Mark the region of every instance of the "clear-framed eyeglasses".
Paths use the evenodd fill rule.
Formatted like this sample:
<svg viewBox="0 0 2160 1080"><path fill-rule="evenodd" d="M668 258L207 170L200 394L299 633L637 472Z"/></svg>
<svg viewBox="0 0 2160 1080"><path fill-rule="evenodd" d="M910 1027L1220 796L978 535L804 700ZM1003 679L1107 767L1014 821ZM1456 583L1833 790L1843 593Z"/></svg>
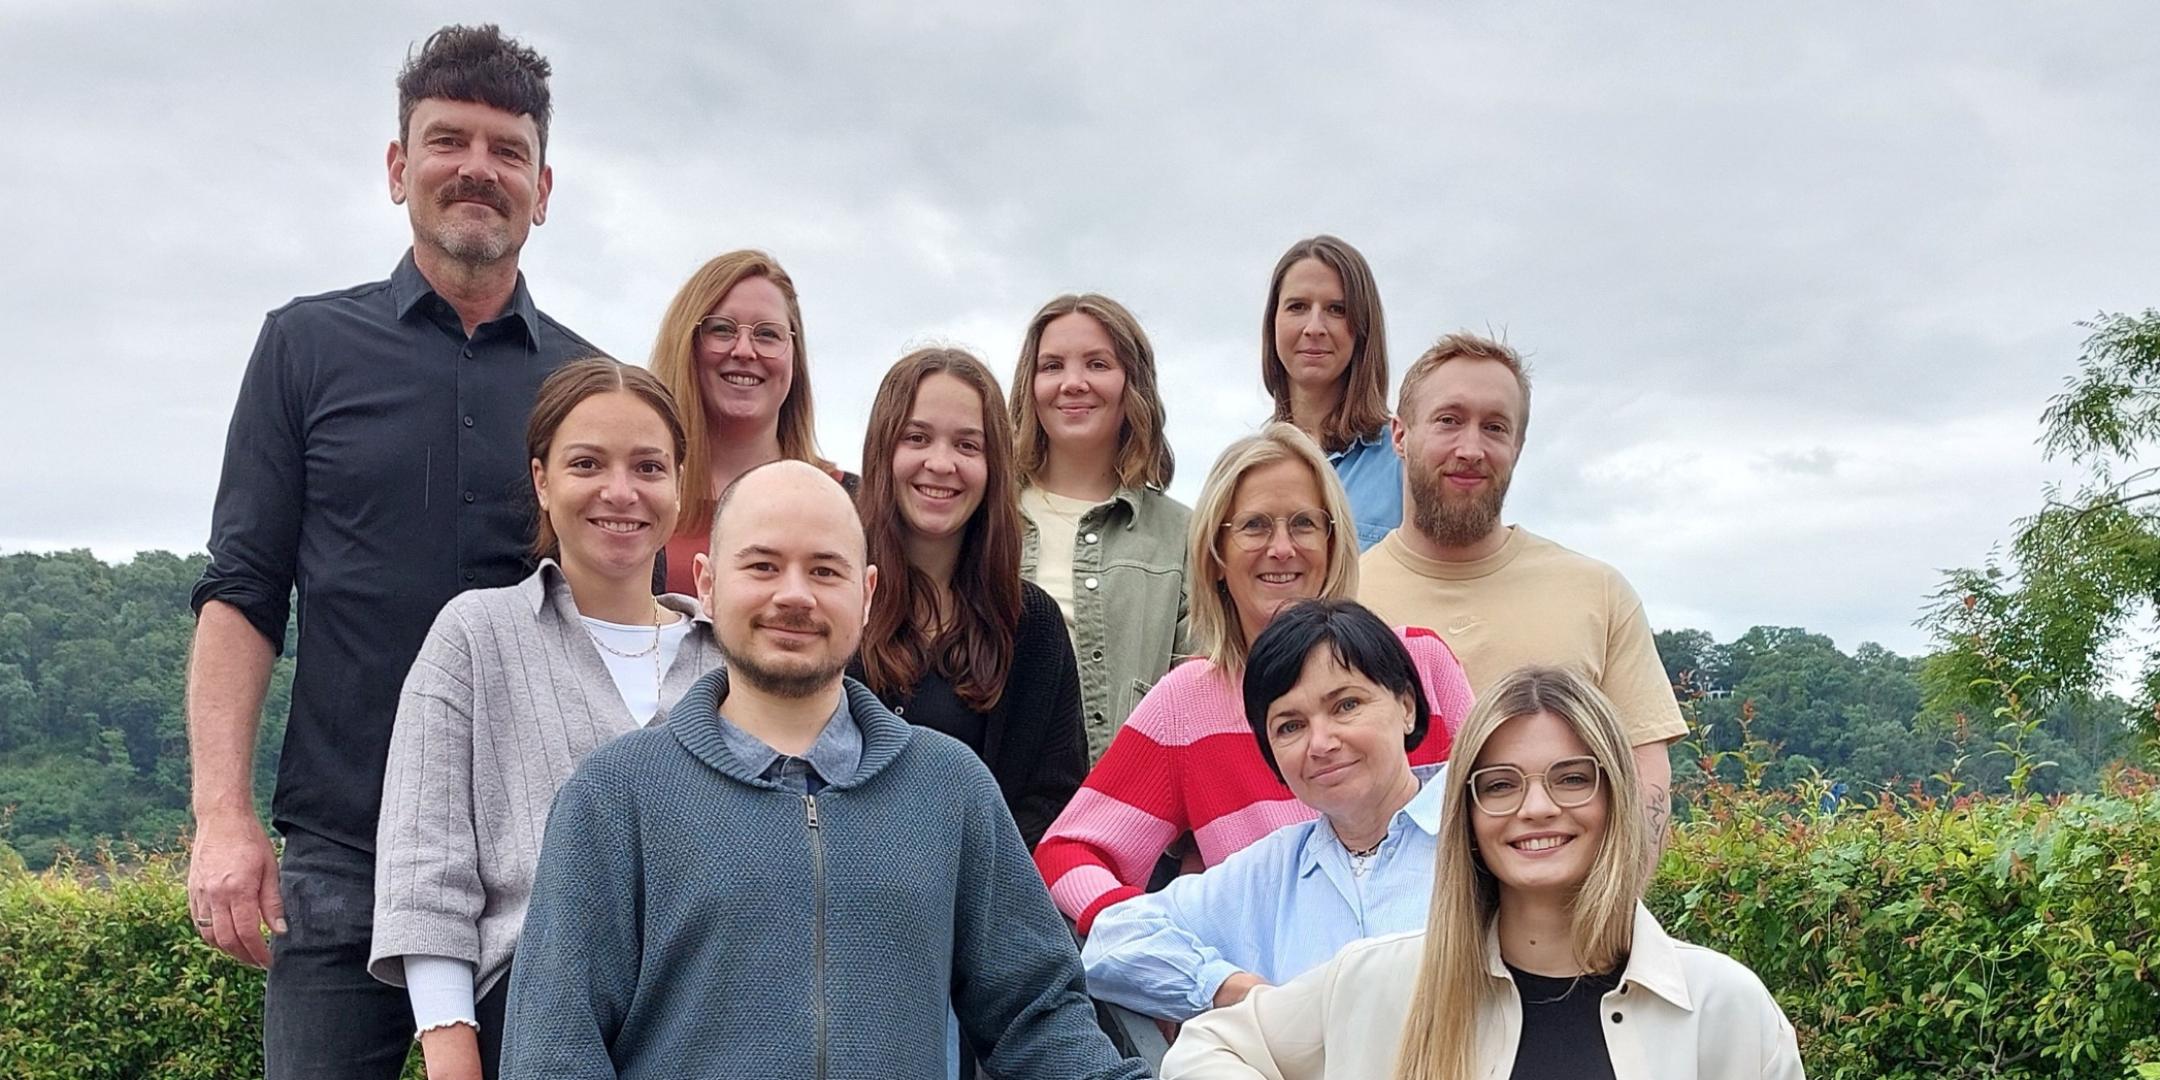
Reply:
<svg viewBox="0 0 2160 1080"><path fill-rule="evenodd" d="M724 316L710 316L699 321L695 327L697 339L720 351L732 350L740 335L747 333L754 353L767 358L780 356L788 346L793 335L789 327L781 323L768 321L745 325Z"/></svg>
<svg viewBox="0 0 2160 1080"><path fill-rule="evenodd" d="M1552 804L1564 808L1581 807L1596 798L1600 790L1602 772L1594 758L1586 756L1555 761L1542 773L1526 774L1514 765L1498 765L1475 770L1469 776L1470 793L1478 808L1488 815L1503 816L1515 813L1523 805L1531 781L1540 782Z"/></svg>
<svg viewBox="0 0 2160 1080"><path fill-rule="evenodd" d="M1316 508L1279 516L1256 512L1237 516L1221 526L1235 545L1246 551L1262 550L1271 542L1279 526L1286 531L1293 545L1309 550L1317 550L1324 546L1333 529L1332 517Z"/></svg>

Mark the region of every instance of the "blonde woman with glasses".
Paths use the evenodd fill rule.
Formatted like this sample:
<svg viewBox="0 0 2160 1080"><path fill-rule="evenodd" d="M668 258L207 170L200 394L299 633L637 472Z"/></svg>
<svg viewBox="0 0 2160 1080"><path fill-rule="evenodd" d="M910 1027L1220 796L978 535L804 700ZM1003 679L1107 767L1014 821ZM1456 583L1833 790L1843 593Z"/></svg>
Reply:
<svg viewBox="0 0 2160 1080"><path fill-rule="evenodd" d="M1794 1030L1753 972L1720 952L1671 939L1638 899L1646 879L1647 827L1631 796L1637 782L1624 728L1601 693L1571 672L1529 668L1503 679L1479 705L1457 737L1457 767L1446 774L1431 910L1425 930L1353 943L1323 967L1188 1023L1162 1064L1165 1079L1393 1077L1400 1080L1752 1078L1803 1080Z"/></svg>
<svg viewBox="0 0 2160 1080"><path fill-rule="evenodd" d="M1262 756L1248 724L1241 687L1253 643L1280 610L1301 599L1350 599L1356 592L1358 557L1342 486L1314 441L1287 423L1273 423L1228 447L1208 475L1188 532L1191 636L1199 656L1175 666L1146 694L1035 853L1055 903L1086 934L1103 908L1141 894L1166 849L1188 836L1200 867L1210 867L1281 827L1313 820L1319 811L1297 799ZM1449 737L1472 701L1467 678L1444 642L1429 629L1397 628L1417 672L1430 713L1427 732L1410 751L1409 763L1427 776L1448 756Z"/></svg>

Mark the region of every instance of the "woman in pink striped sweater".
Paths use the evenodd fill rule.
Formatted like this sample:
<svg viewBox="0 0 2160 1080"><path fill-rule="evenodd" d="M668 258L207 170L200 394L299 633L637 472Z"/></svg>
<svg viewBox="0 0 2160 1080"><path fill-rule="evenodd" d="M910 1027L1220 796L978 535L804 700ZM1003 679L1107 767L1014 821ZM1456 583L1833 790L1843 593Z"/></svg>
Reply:
<svg viewBox="0 0 2160 1080"><path fill-rule="evenodd" d="M1099 910L1139 893L1168 845L1190 833L1202 863L1208 867L1281 826L1311 819L1316 812L1296 799L1264 762L1245 719L1239 687L1248 648L1278 609L1310 597L1351 598L1357 593L1358 547L1343 488L1316 443L1292 425L1278 421L1228 447L1211 471L1192 515L1187 580L1192 586L1189 635L1201 655L1171 668L1138 704L1078 793L1046 833L1034 856L1056 903L1086 934ZM1427 736L1410 757L1423 776L1446 759L1451 734L1467 713L1473 697L1466 677L1447 645L1429 629L1400 627L1434 714Z"/></svg>

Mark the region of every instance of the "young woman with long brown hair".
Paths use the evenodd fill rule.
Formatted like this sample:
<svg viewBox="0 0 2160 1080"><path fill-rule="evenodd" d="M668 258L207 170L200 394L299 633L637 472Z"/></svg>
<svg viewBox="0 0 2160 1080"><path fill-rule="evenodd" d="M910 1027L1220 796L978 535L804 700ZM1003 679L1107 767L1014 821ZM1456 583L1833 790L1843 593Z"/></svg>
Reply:
<svg viewBox="0 0 2160 1080"><path fill-rule="evenodd" d="M875 397L865 437L862 482L857 501L865 529L869 561L881 572L855 669L864 683L906 720L960 739L983 759L997 779L1024 839L1032 847L1082 782L1087 766L1077 667L1063 621L1052 598L1020 575L1021 529L1013 476L1011 427L997 383L982 362L962 349L928 348L908 353L887 373Z"/></svg>
<svg viewBox="0 0 2160 1080"><path fill-rule="evenodd" d="M1272 274L1263 320L1261 358L1263 382L1274 403L1273 420L1292 423L1320 444L1346 490L1359 550L1369 547L1402 522L1402 461L1391 442L1386 398L1389 381L1384 314L1371 266L1357 249L1341 239L1324 234L1297 241L1281 257Z"/></svg>

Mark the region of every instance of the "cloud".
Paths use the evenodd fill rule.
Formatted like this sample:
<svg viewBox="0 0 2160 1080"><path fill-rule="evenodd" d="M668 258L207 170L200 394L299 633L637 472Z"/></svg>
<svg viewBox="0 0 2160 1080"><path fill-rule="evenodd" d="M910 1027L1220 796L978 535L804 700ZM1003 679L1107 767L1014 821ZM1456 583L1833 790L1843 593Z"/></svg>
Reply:
<svg viewBox="0 0 2160 1080"><path fill-rule="evenodd" d="M774 251L801 285L826 452L852 465L878 374L913 341L958 340L1008 375L1027 316L1056 292L1095 288L1128 302L1156 340L1187 499L1221 446L1265 418L1257 342L1267 271L1290 240L1322 230L1348 237L1370 256L1383 289L1397 373L1434 336L1458 326L1503 331L1534 358L1540 413L1511 505L1524 522L1627 571L1660 625L1786 623L1919 649L1910 620L1941 566L1976 561L2055 475L2033 447L2033 417L2077 354L2079 317L2155 304L2160 74L2146 56L2160 13L2128 1L2061 13L1996 2L1938 14L1852 5L1771 10L1694 2L1626 12L1547 5L819 5L601 8L558 1L522 6L507 26L554 60L556 196L524 264L541 305L619 357L643 360L670 294L700 261L738 245ZM427 7L10 3L0 44L0 200L12 208L0 293L7 381L0 546L199 547L233 393L262 314L290 297L384 276L407 239L380 172L404 50L441 18Z"/></svg>

